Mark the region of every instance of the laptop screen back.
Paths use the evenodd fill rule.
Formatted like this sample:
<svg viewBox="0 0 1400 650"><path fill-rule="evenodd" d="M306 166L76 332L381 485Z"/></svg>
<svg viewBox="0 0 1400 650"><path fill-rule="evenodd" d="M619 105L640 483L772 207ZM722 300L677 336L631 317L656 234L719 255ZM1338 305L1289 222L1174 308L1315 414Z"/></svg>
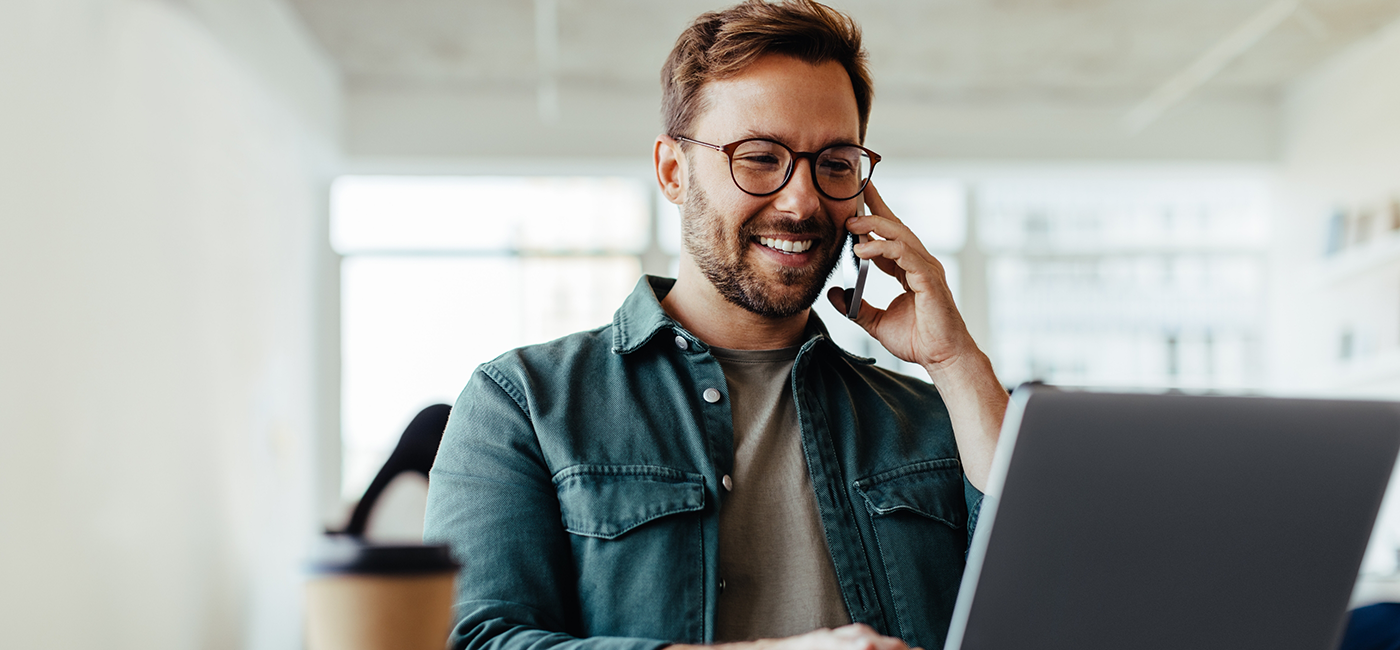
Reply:
<svg viewBox="0 0 1400 650"><path fill-rule="evenodd" d="M946 647L952 649L1227 649L1315 650L1334 646L1360 563L1400 445L1400 407L1387 403L1164 395L1117 395L1035 388L1018 391L1009 414Z"/></svg>

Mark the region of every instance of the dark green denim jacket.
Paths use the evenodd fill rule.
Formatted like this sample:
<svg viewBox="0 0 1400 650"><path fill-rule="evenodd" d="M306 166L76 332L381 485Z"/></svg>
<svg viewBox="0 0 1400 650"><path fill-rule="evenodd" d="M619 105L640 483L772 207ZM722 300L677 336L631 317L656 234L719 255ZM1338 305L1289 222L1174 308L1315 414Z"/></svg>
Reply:
<svg viewBox="0 0 1400 650"><path fill-rule="evenodd" d="M450 544L463 567L458 579L453 649L540 650L551 647L620 650L651 650L669 643L711 643L722 576L718 572L718 510L725 496L720 479L733 470L733 431L725 376L705 344L668 317L658 304L675 280L644 277L608 326L507 353L477 369L453 409L430 479L425 539ZM964 479L945 405L931 384L884 370L835 346L814 314L791 372L803 449L839 585L852 620L925 649L942 648L982 495ZM718 390L719 400L706 400L706 389Z"/></svg>

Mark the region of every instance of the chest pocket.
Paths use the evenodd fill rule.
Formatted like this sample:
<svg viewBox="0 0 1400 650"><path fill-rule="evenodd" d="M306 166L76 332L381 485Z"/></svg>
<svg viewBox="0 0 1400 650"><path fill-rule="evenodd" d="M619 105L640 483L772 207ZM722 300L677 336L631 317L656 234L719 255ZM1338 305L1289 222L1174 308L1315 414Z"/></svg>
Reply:
<svg viewBox="0 0 1400 650"><path fill-rule="evenodd" d="M967 517L966 504L963 498L963 477L960 463L955 459L940 459L920 462L858 481L854 485L874 517L885 517L902 513L916 515L939 522L954 529L962 529L966 524Z"/></svg>
<svg viewBox="0 0 1400 650"><path fill-rule="evenodd" d="M569 535L575 563L579 607L577 636L641 636L649 638L677 638L704 641L703 616L676 617L678 613L704 611L704 552L701 511L705 508L705 484L703 476L663 467L644 465L581 465L565 469L554 477L564 527Z"/></svg>
<svg viewBox="0 0 1400 650"><path fill-rule="evenodd" d="M967 509L964 493L962 469L958 460L952 458L922 461L856 481L854 487L866 503L880 556L891 591L899 634L911 646L942 647L963 570L967 539ZM947 604L937 608L930 604Z"/></svg>
<svg viewBox="0 0 1400 650"><path fill-rule="evenodd" d="M580 465L561 471L554 479L558 495L564 527L570 534L613 541L645 523L676 514L703 510L705 503L704 481L702 476L664 467L643 465Z"/></svg>

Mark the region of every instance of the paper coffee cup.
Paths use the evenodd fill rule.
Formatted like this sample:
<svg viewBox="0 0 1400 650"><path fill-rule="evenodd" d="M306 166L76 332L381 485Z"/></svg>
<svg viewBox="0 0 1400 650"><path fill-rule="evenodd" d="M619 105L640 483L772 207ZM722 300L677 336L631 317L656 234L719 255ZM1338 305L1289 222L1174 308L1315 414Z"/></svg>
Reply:
<svg viewBox="0 0 1400 650"><path fill-rule="evenodd" d="M452 624L452 607L455 575L459 567L445 545L374 545L344 538L330 541L312 564L306 587L307 650L443 650Z"/></svg>

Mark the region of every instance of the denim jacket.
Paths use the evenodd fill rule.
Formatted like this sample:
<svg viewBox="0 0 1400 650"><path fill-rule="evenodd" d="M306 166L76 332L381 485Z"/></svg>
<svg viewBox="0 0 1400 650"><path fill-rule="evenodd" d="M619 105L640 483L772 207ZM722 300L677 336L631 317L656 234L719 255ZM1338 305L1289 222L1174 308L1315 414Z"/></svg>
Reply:
<svg viewBox="0 0 1400 650"><path fill-rule="evenodd" d="M710 643L723 580L718 570L718 512L725 496L720 480L733 468L733 432L726 378L707 345L664 314L659 302L675 280L644 277L608 326L512 351L478 367L453 409L430 479L425 540L450 544L463 568L458 578L451 648L650 650L672 643ZM942 647L982 496L964 477L945 405L931 384L884 370L837 347L813 314L791 374L803 450L839 586L852 620L925 649Z"/></svg>

